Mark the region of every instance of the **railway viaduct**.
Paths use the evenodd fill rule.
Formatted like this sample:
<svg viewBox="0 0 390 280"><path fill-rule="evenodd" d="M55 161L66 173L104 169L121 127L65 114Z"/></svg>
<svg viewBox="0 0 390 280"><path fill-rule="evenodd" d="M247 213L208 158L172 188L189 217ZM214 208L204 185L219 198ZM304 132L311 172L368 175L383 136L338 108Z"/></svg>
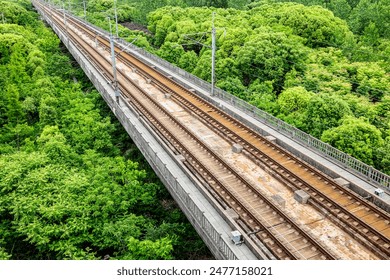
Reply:
<svg viewBox="0 0 390 280"><path fill-rule="evenodd" d="M238 122L257 135L251 134L254 143L248 143L240 138L242 134L230 131L222 123L214 130L218 138L233 137L229 144L233 155L244 155L263 170L263 178L270 177L291 188L295 201L305 204L309 202L318 210L322 219L329 218L331 223L336 224L378 259L390 259L389 237L390 233L389 217L390 207L390 177L312 137L274 117L219 89L215 89L215 95L210 95L212 85L121 39L115 39L116 58L130 56L158 74L146 74L134 64L119 62L117 66L122 80L127 79L131 86L126 87L124 81L113 82L113 78L110 57L109 33L78 18L59 8L37 1L32 1L39 14L52 28L82 68L147 160L194 227L217 259L308 259L312 257L322 259L345 258L342 254L328 253L329 245L321 246L322 240L313 240L309 225L304 225L301 233L298 228L301 224L296 217L291 219L283 213L286 201L280 196L262 197L262 181L258 181L258 189L250 189L252 183L245 178L248 174L240 174L235 168L234 163L229 165L229 158L222 158L215 152L207 150L209 146L207 135L187 142L195 141L197 150L205 152L206 157L222 166L226 174L223 178L202 162L205 156L191 156L191 147L177 142L176 134L163 127L163 123L168 119L168 115L155 115L153 120L145 116L157 114L157 108L149 114L145 108L159 105L155 102L162 93L162 100L175 100L176 105L165 104L161 114L174 111L181 98L175 96L174 88L179 89L195 100L208 101L205 111L198 112L200 116L217 111L232 122ZM310 185L306 187L306 181L287 169L290 164L302 166L321 181L330 186L349 199L348 205L359 205L351 215L331 205L334 199L313 192ZM256 212L244 212L244 198L237 196L242 192L239 188L221 190L225 181L227 185L234 184L244 187L272 213L256 216ZM278 153L287 156L289 160L280 164L270 159L261 160L260 150L256 150L255 142L260 140ZM285 224L298 238L287 240L288 233L280 238L281 228L276 235L274 229ZM146 86L152 99L137 103L130 93L146 92ZM358 219L362 207L369 210L361 217L368 217L373 211L377 220L366 224ZM197 108L192 111L190 102L182 101L187 117L196 114ZM205 116L205 120L199 121L200 125L209 125L215 122L211 117ZM181 126L178 112L169 126ZM296 239L303 240L309 249L301 248ZM166 85L157 82L159 76L164 76ZM187 132L183 137L191 137L197 133ZM77 26L85 28L84 32L77 30ZM191 126L196 127L195 121L189 121ZM96 56L100 48L100 61ZM215 190L209 187L216 185ZM308 250L314 253L307 255Z"/></svg>

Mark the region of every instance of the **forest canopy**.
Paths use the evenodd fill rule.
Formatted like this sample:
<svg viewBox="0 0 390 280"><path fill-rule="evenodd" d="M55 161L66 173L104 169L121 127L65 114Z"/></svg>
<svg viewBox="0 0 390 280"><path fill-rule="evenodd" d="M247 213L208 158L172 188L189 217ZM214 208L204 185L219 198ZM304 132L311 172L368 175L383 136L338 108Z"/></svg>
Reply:
<svg viewBox="0 0 390 280"><path fill-rule="evenodd" d="M54 34L40 22L29 1L0 0L4 21L0 23L0 258L77 259L101 259L105 256L121 259L167 259L188 257L193 251L208 255L204 246L125 133L109 112L101 99ZM119 36L206 80L211 81L211 41L212 13L216 12L215 23L217 30L216 76L217 86L390 175L390 0L305 0L287 1L265 0L258 1L244 0L117 0L88 0L86 4L86 20L107 30L114 21L114 9L117 8ZM70 0L66 8L84 18L83 0ZM52 0L57 4L63 7L63 1Z"/></svg>

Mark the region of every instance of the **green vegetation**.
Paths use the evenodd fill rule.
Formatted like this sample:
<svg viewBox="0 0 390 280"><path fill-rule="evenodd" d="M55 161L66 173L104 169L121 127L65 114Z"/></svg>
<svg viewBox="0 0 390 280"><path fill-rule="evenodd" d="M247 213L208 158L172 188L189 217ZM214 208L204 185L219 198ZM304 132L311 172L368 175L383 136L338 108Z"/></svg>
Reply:
<svg viewBox="0 0 390 280"><path fill-rule="evenodd" d="M113 259L188 259L210 257L207 249L153 172L98 94L70 56L63 52L64 48L54 33L40 22L29 1L0 1L6 24L0 24L0 259L102 259L108 255Z"/></svg>
<svg viewBox="0 0 390 280"><path fill-rule="evenodd" d="M0 25L0 258L29 259L101 259L106 255L120 259L151 259L192 258L207 254L204 246L130 140L80 70L73 66L74 61L62 52L63 47L56 36L40 23L28 0L12 1L0 0L6 24ZM211 13L216 11L217 47L216 77L219 87L280 118L390 175L390 0L332 0L260 1L162 0L117 0L119 23L131 22L136 27L131 30L119 25L119 36L141 47L210 82L211 52L205 45L211 45ZM87 20L107 30L109 26L108 16L114 24L114 0L89 0L87 4ZM83 17L82 0L70 0L71 12ZM196 34L191 37L203 44L194 44L185 34Z"/></svg>

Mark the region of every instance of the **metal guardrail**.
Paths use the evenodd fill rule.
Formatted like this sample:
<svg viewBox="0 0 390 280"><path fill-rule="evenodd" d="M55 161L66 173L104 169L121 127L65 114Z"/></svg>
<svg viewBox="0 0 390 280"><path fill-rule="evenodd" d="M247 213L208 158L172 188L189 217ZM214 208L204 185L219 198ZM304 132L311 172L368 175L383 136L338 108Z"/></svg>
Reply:
<svg viewBox="0 0 390 280"><path fill-rule="evenodd" d="M376 169L316 138L275 117L270 114L219 88L215 88L216 97L232 105L246 113L252 116L257 120L267 125L304 146L320 154L358 176L380 187L386 191L390 192L390 176L381 172ZM211 92L211 84L180 68L143 49L130 44L129 48L159 65L170 70L208 92ZM87 22L81 18L73 16L97 31L104 36L109 36L108 32L98 27ZM121 39L117 39L118 43L126 45L129 43Z"/></svg>

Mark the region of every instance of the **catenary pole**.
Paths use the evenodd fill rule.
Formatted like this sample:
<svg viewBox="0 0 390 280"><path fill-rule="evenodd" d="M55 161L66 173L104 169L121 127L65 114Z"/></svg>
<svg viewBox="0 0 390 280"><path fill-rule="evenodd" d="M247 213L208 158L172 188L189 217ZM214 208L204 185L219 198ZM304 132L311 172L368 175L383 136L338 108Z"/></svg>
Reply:
<svg viewBox="0 0 390 280"><path fill-rule="evenodd" d="M212 17L212 68L211 79L212 85L211 92L211 96L213 96L215 95L214 91L215 85L215 64L216 46L216 30L214 22L215 20L215 12L213 12Z"/></svg>
<svg viewBox="0 0 390 280"><path fill-rule="evenodd" d="M114 9L115 15L116 31L116 38L119 38L118 33L118 25L117 10L117 2L118 1L114 0Z"/></svg>
<svg viewBox="0 0 390 280"><path fill-rule="evenodd" d="M86 20L86 3L87 2L83 1L84 15L84 20Z"/></svg>
<svg viewBox="0 0 390 280"><path fill-rule="evenodd" d="M120 94L119 94L117 77L116 64L115 50L114 45L114 41L112 33L111 22L110 18L108 17L109 22L110 36L111 57L112 61L113 74L114 78L113 84L115 95L116 101L119 105L119 98Z"/></svg>

